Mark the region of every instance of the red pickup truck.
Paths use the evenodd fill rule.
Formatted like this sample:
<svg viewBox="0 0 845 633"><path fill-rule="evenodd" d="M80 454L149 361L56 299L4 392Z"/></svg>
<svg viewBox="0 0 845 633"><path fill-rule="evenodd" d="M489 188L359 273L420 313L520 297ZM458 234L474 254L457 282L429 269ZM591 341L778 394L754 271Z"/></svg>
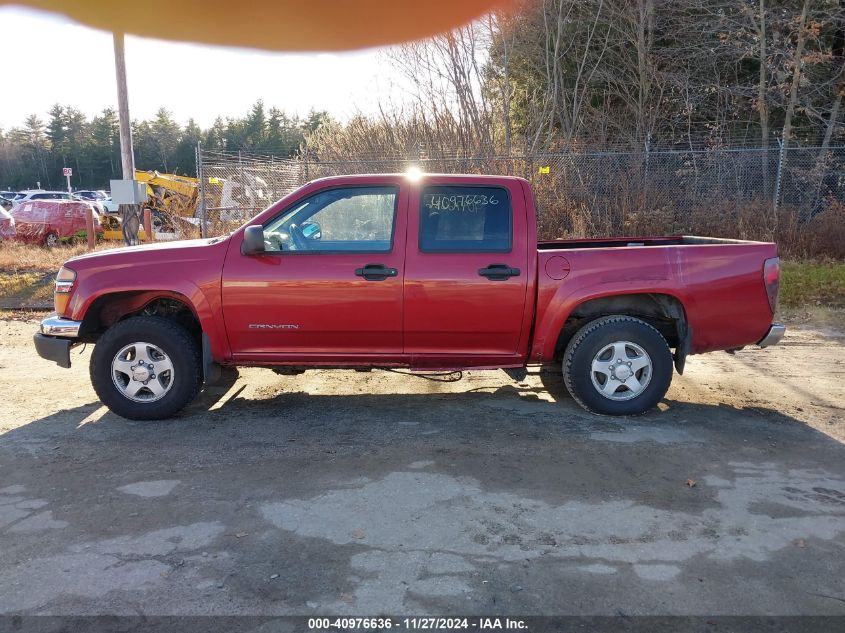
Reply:
<svg viewBox="0 0 845 633"><path fill-rule="evenodd" d="M397 174L334 177L313 181L269 207L246 225L224 237L119 249L72 258L56 275L55 314L43 321L34 341L39 355L70 368L70 348L81 343L96 343L90 365L91 380L100 399L115 413L130 419L162 419L176 414L225 366L365 368L406 367L421 369L502 368L516 377L530 364L561 362L567 388L582 406L605 415L639 414L657 405L689 354L777 344L785 327L772 323L778 294L779 264L776 244L688 236L537 241L534 200L529 183L519 177Z"/></svg>

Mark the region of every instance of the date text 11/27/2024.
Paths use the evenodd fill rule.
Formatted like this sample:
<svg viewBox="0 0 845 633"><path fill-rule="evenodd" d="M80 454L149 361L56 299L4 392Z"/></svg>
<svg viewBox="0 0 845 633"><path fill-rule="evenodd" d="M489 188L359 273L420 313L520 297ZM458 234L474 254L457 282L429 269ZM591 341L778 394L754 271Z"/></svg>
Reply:
<svg viewBox="0 0 845 633"><path fill-rule="evenodd" d="M427 630L527 630L527 624L524 620L517 618L483 617L466 618L430 617L397 618L385 617L349 617L325 618L308 618L308 630L381 630L390 629Z"/></svg>

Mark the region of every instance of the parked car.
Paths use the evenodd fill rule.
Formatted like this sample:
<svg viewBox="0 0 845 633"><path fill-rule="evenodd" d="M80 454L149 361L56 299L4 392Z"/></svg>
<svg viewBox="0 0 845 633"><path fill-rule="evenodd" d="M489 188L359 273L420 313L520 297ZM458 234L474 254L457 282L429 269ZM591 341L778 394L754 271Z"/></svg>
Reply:
<svg viewBox="0 0 845 633"><path fill-rule="evenodd" d="M17 194L13 201L13 208L18 206L25 202L33 200L73 200L73 195L65 191L28 190Z"/></svg>
<svg viewBox="0 0 845 633"><path fill-rule="evenodd" d="M69 368L71 347L95 342L90 371L95 392L113 412L130 419L162 419L176 414L225 366L245 365L288 368L404 366L421 369L503 368L519 380L527 364L560 363L568 391L584 408L606 415L639 414L654 407L665 395L675 369L682 373L688 354L777 344L786 328L772 322L778 294L779 264L776 244L689 236L537 241L533 192L528 182L512 176L429 175L415 179L397 174L331 177L313 181L274 204L229 236L108 251L71 258L58 273L54 297L56 314L44 320L34 342L39 355Z"/></svg>
<svg viewBox="0 0 845 633"><path fill-rule="evenodd" d="M103 191L87 190L80 190L73 193L81 199L96 201L104 200L108 197Z"/></svg>
<svg viewBox="0 0 845 633"><path fill-rule="evenodd" d="M11 214L6 210L0 207L0 240L9 239L14 238L16 234L15 221Z"/></svg>
<svg viewBox="0 0 845 633"><path fill-rule="evenodd" d="M0 192L0 209L3 209L7 211L11 209L13 205L13 200L16 194L15 192Z"/></svg>
<svg viewBox="0 0 845 633"><path fill-rule="evenodd" d="M44 192L44 189L34 189L32 190L25 190L17 192L13 195L11 199L12 199L13 203L18 200L21 200L31 194L35 193Z"/></svg>
<svg viewBox="0 0 845 633"><path fill-rule="evenodd" d="M90 202L95 205L95 207L100 214L109 213L116 213L118 209L118 205L112 201L110 196L104 190L80 190L73 193L74 199Z"/></svg>
<svg viewBox="0 0 845 633"><path fill-rule="evenodd" d="M113 200L110 196L100 202L102 204L106 213L111 214L117 214L119 210L119 204L113 201Z"/></svg>
<svg viewBox="0 0 845 633"><path fill-rule="evenodd" d="M89 203L75 201L35 199L26 201L15 207L11 213L15 221L16 239L27 242L41 244L48 247L55 247L61 242L85 237L87 233L87 210L92 208ZM99 214L93 210L94 227L98 237L102 235L103 230Z"/></svg>
<svg viewBox="0 0 845 633"><path fill-rule="evenodd" d="M92 205L95 211L101 216L106 212L101 200L83 196L78 192L74 192L72 195L72 199Z"/></svg>

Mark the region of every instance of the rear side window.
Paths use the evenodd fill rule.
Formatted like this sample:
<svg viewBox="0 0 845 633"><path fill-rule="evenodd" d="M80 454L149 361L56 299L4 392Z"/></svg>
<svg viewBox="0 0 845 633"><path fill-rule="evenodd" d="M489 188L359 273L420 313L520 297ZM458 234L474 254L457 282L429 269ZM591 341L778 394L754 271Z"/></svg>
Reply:
<svg viewBox="0 0 845 633"><path fill-rule="evenodd" d="M512 231L512 209L508 190L498 187L462 186L431 186L423 189L421 197L419 247L422 252L507 252L511 251Z"/></svg>

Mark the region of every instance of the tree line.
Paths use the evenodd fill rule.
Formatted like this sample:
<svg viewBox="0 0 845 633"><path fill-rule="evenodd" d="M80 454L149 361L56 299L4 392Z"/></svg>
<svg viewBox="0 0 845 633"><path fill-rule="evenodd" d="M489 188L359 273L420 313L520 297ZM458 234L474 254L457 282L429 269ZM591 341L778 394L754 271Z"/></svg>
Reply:
<svg viewBox="0 0 845 633"><path fill-rule="evenodd" d="M691 233L778 241L782 252L795 256L845 257L845 188L841 177L845 162L845 138L842 101L845 94L845 0L530 0L515 14L494 14L456 31L394 49L388 56L412 86L410 102L399 108L383 107L377 117L356 117L345 124L329 123L308 137L309 155L326 163L313 173L385 169L419 157L426 169L512 174L531 178L539 205L538 230L541 237ZM708 151L747 147L752 152Z"/></svg>
<svg viewBox="0 0 845 633"><path fill-rule="evenodd" d="M327 156L402 154L412 149L430 156L525 154L583 149L664 147L681 148L717 147L734 144L768 147L779 141L824 147L843 140L843 97L845 93L845 0L527 0L518 13L493 15L453 32L404 46L390 53L390 60L413 86L411 103L400 109L383 107L378 117L357 117L344 126L332 125L318 133L309 146Z"/></svg>
<svg viewBox="0 0 845 633"><path fill-rule="evenodd" d="M527 142L535 146L587 137L600 143L649 140L673 146L734 139L767 145L777 136L822 145L839 127L841 104L845 87L845 2L838 0L546 0L513 18L493 36L491 72L502 101L508 101L517 128L527 134Z"/></svg>
<svg viewBox="0 0 845 633"><path fill-rule="evenodd" d="M282 156L296 156L304 142L311 160L343 160L409 157L495 156L623 147L636 150L651 147L698 148L741 144L767 148L778 142L823 147L845 142L842 101L845 94L845 0L527 0L517 13L490 15L454 32L389 50L384 61L406 76L412 88L400 103L380 103L377 116L356 116L342 124L317 111L298 119L258 101L243 118L218 119L204 131L192 121L180 127L164 108L151 120L132 123L138 168L195 174L194 149L198 140L208 149L263 151ZM110 108L90 120L72 107L55 105L44 122L33 114L19 127L0 133L0 186L61 186L61 166L74 167L74 185L101 187L120 173L116 115Z"/></svg>
<svg viewBox="0 0 845 633"><path fill-rule="evenodd" d="M22 126L0 131L0 187L16 190L36 187L39 182L44 189L64 189L66 181L62 174L62 167L73 168L72 186L76 189L106 189L111 179L122 179L117 111L109 107L90 119L73 107L56 104L49 110L46 121L34 114L27 117ZM274 107L268 109L258 100L244 117L224 119L219 116L209 128L203 130L192 118L183 126L176 122L166 108L160 108L153 119L131 122L136 168L196 176L195 150L199 141L208 149L224 151L244 150L271 153L281 156L292 156L297 153L305 137L329 119L325 112L312 112L306 117L291 116Z"/></svg>

